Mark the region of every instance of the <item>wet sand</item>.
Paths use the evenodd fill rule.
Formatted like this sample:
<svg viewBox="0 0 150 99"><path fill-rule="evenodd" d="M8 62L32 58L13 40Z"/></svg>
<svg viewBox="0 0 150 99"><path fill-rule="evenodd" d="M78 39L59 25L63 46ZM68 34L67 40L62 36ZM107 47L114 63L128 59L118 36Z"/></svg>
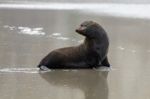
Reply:
<svg viewBox="0 0 150 99"><path fill-rule="evenodd" d="M149 32L150 20L146 19L127 18L117 17L113 17L108 15L98 14L92 14L75 10L68 10L70 11L62 10L34 10L0 9L0 77L0 93L1 99L58 99L149 99L150 95L149 87L150 85L150 47L149 43L150 41L149 36L150 36ZM36 67L40 60L48 53L52 50L57 48L74 45L73 46L80 44L84 38L76 33L75 34L75 29L83 20L95 20L101 24L105 29L108 33L110 40L109 59L113 69L105 70L59 70L42 73L38 71Z"/></svg>

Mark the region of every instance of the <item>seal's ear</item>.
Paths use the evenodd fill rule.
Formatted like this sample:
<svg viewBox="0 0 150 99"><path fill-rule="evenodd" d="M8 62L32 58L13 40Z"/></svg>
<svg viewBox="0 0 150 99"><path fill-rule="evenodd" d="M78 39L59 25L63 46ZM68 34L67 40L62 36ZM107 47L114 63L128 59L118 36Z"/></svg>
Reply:
<svg viewBox="0 0 150 99"><path fill-rule="evenodd" d="M99 29L97 25L98 24L94 24L92 25L87 27L85 33L86 37L91 38L97 38L98 35L99 37Z"/></svg>

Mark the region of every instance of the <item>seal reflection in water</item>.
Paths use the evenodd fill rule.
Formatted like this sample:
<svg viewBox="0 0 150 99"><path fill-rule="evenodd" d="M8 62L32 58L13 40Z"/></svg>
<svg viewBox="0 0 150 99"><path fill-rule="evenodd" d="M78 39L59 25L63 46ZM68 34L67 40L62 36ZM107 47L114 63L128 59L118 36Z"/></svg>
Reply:
<svg viewBox="0 0 150 99"><path fill-rule="evenodd" d="M81 69L92 68L96 68L101 66L105 66L109 67L110 65L108 61L107 56L109 46L109 42L108 37L105 31L98 23L91 21L86 21L82 23L78 29L76 29L76 32L86 37L83 43L78 46L77 46L62 48L54 50L48 54L45 58L42 59L38 66L41 69L43 69L43 66L50 69Z"/></svg>
<svg viewBox="0 0 150 99"><path fill-rule="evenodd" d="M109 90L108 86L107 77L109 73L109 70L104 71L101 69L97 70L99 71L95 70L72 70L66 71L62 70L58 70L47 72L40 72L40 76L50 84L49 92L52 91L57 92L51 96L53 97L49 97L49 99L57 99L58 96L62 98L60 99L108 99L108 94ZM55 86L54 89L53 91L53 86ZM48 87L47 85L46 89Z"/></svg>

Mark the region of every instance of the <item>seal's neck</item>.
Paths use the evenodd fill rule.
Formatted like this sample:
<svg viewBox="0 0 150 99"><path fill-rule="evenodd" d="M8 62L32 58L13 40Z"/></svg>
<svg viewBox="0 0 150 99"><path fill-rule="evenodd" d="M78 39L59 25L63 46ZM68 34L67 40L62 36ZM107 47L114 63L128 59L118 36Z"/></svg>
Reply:
<svg viewBox="0 0 150 99"><path fill-rule="evenodd" d="M87 48L86 49L90 50L94 48L96 43L97 42L93 39L85 38L84 43L83 45Z"/></svg>
<svg viewBox="0 0 150 99"><path fill-rule="evenodd" d="M102 42L98 39L91 39L86 37L84 41L84 44L90 47L93 46L95 46L95 44L100 44Z"/></svg>

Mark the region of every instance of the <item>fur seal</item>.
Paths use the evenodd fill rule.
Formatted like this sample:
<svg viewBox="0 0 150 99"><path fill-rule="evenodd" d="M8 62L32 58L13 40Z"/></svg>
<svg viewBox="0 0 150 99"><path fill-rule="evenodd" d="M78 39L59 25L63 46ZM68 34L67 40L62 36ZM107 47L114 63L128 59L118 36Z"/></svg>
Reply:
<svg viewBox="0 0 150 99"><path fill-rule="evenodd" d="M47 56L42 59L38 66L41 70L43 65L44 66L47 68L52 69L80 69L97 68L103 66L110 67L107 56L109 45L109 40L107 34L103 28L97 23L93 21L86 21L82 23L78 29L76 29L76 32L86 37L83 43L77 46L62 48L54 50L47 55Z"/></svg>

